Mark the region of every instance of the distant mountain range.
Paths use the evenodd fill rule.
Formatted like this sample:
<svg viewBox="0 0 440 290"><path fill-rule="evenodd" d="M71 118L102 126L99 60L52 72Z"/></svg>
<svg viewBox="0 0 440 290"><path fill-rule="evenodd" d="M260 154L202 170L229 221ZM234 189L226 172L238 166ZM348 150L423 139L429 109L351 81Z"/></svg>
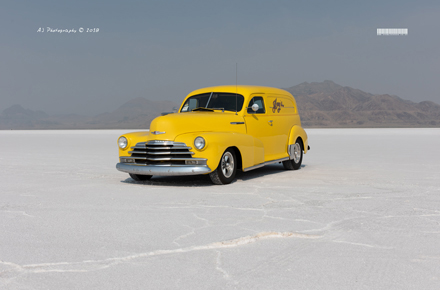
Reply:
<svg viewBox="0 0 440 290"><path fill-rule="evenodd" d="M373 95L360 90L341 86L329 80L318 83L314 82L310 83L305 82L286 89L295 96L303 127L310 127L436 127L440 127L440 105L430 101L416 103L402 99L396 96L388 95ZM169 112L180 104L169 101L154 101L143 98L136 98L127 102L113 112L105 113L92 117L71 114L67 115L49 115L41 111L34 111L24 108L19 105L14 105L4 110L0 115L0 129L134 129L148 129L150 122L162 112Z"/></svg>
<svg viewBox="0 0 440 290"><path fill-rule="evenodd" d="M0 129L95 129L148 129L150 122L162 112L170 112L173 108L178 106L178 104L170 101L152 101L141 97L130 100L114 111L109 113L105 113L92 117L73 114L67 115L49 115L43 112L25 109L19 105L15 105L3 111L0 115Z"/></svg>
<svg viewBox="0 0 440 290"><path fill-rule="evenodd" d="M418 103L402 99L396 96L388 95L374 95L349 87L343 87L329 80L318 83L304 83L285 89L295 96L302 123L304 127L440 127L440 105L430 101L425 101Z"/></svg>

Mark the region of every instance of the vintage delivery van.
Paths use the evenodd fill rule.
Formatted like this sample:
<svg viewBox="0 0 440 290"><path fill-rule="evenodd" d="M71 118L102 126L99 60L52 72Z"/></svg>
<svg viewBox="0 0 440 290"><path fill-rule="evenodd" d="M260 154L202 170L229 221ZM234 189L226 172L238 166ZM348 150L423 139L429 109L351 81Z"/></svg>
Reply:
<svg viewBox="0 0 440 290"><path fill-rule="evenodd" d="M282 162L285 169L295 170L300 168L303 156L309 149L307 134L301 126L295 99L289 92L276 88L257 86L237 86L233 85L202 88L192 92L184 99L178 111L157 117L151 122L149 131L123 134L118 140L120 162L115 166L120 171L128 173L136 181L148 180L153 176L188 175L208 174L214 184L228 184L234 180L237 170L247 171L273 163Z"/></svg>

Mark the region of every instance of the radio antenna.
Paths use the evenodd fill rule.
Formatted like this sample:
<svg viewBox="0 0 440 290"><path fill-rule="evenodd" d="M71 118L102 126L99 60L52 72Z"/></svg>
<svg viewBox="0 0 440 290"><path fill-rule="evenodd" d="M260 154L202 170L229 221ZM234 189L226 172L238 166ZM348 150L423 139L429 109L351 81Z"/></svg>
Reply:
<svg viewBox="0 0 440 290"><path fill-rule="evenodd" d="M237 97L237 85L238 87L237 83L238 77L238 72L237 74L238 69L237 68L238 64L236 61L236 116L238 113L238 106L237 102L238 104Z"/></svg>

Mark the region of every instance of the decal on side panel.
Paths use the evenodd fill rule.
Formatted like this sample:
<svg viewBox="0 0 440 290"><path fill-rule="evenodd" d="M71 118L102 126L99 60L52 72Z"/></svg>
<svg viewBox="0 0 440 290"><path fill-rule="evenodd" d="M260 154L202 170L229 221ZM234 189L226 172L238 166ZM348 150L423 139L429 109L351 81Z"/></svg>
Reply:
<svg viewBox="0 0 440 290"><path fill-rule="evenodd" d="M282 101L280 102L277 101L277 98L276 98L273 103L272 112L275 113L275 112L279 113L281 111L281 107L284 107L284 105Z"/></svg>

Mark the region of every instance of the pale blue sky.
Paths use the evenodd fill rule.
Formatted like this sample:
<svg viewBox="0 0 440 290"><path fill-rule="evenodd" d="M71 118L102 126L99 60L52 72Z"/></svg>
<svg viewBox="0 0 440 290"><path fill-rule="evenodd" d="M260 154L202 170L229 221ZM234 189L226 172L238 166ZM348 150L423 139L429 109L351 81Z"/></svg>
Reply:
<svg viewBox="0 0 440 290"><path fill-rule="evenodd" d="M389 93L414 101L430 100L440 103L440 19L440 1L249 1L23 1L2 1L0 12L0 88L0 111L16 103L33 110L43 110L47 112L95 114L113 110L126 101L139 96L154 100L168 99L180 102L187 93L200 87L235 83L235 63L238 62L238 79L240 84L264 85L285 88L301 83L327 80L373 93ZM100 28L99 33L66 34L52 33L37 33L38 27L63 29ZM409 28L409 36L376 36L376 28Z"/></svg>

